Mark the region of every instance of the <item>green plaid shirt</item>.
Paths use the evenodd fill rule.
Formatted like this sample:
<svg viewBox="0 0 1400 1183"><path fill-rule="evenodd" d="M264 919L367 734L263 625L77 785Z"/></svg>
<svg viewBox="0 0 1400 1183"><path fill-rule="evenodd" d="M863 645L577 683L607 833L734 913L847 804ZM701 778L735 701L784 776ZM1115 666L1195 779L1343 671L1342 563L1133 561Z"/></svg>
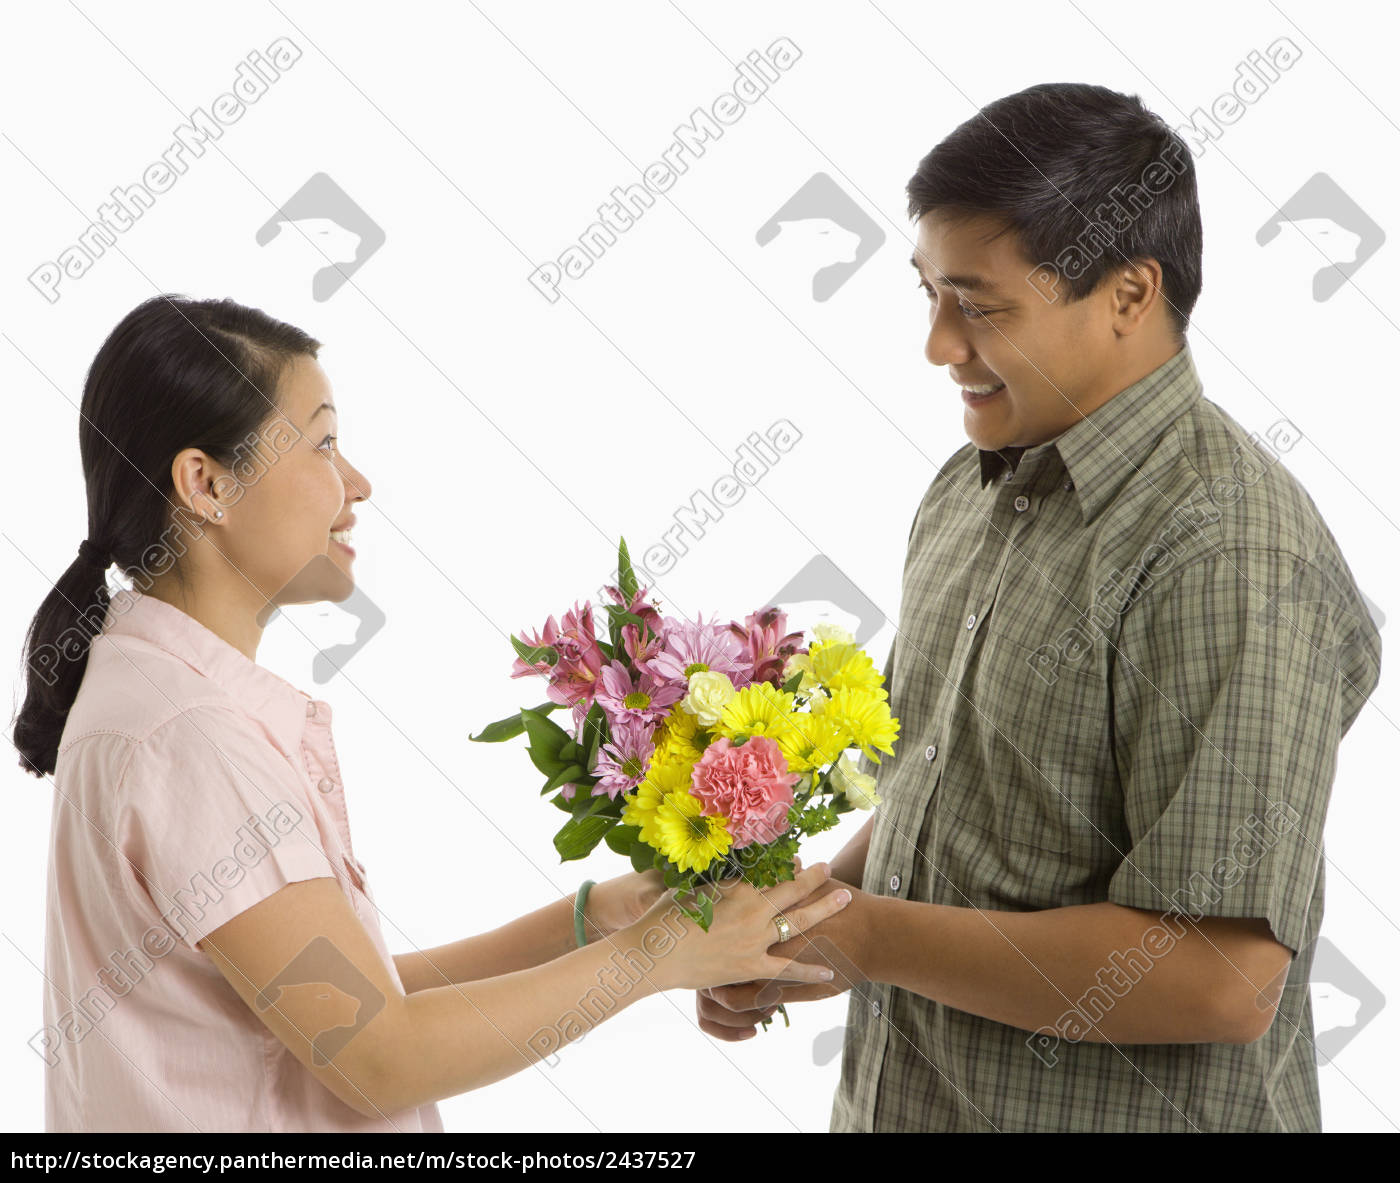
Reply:
<svg viewBox="0 0 1400 1183"><path fill-rule="evenodd" d="M1180 933L1180 916L1261 917L1294 953L1278 1013L1265 1036L1251 1044L1106 1044L1081 1038L1164 949L1122 950L1106 988L1087 975L1082 997L1065 997L1065 1017L1038 1035L874 982L851 992L841 1079L831 1115L832 1131L1319 1130L1320 1112L1308 979L1323 909L1323 826L1341 740L1379 679L1380 641L1372 617L1318 509L1278 458L1296 440L1286 420L1253 437L1203 393L1188 346L1048 444L984 453L969 443L954 454L930 485L912 524L904 574L900 626L886 672L892 708L902 722L897 754L876 768L881 796L862 883L864 891L975 909L1027 911L1106 901L1163 914Z"/></svg>

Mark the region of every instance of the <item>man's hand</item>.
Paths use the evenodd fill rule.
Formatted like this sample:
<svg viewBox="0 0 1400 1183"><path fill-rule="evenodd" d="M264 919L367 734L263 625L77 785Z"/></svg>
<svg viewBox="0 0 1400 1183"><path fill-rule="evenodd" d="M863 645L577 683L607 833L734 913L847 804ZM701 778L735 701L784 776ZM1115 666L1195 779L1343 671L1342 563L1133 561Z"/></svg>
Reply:
<svg viewBox="0 0 1400 1183"><path fill-rule="evenodd" d="M843 887L852 892L852 902L844 909L807 932L770 947L770 954L810 963L825 963L836 973L831 983L805 984L769 980L734 984L697 991L697 1017L701 1030L717 1039L735 1043L755 1036L759 1024L773 1014L779 1004L815 1000L834 996L870 979L859 966L864 959L860 943L866 927L859 915L845 919L847 913L863 911L863 904L869 899L859 888L831 879L812 895L812 899Z"/></svg>

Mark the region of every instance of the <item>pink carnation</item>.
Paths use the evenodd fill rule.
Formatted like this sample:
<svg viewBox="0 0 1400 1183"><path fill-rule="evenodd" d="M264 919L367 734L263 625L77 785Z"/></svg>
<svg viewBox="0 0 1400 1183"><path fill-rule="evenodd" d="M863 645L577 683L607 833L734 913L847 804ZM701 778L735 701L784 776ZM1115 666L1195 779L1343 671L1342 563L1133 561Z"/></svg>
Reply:
<svg viewBox="0 0 1400 1183"><path fill-rule="evenodd" d="M788 813L793 801L793 787L802 775L788 772L786 762L776 742L765 736L753 736L740 746L733 746L728 738L717 738L708 745L692 772L692 792L702 802L702 815L727 817L734 848L739 849L753 843L766 844L780 837L788 829Z"/></svg>

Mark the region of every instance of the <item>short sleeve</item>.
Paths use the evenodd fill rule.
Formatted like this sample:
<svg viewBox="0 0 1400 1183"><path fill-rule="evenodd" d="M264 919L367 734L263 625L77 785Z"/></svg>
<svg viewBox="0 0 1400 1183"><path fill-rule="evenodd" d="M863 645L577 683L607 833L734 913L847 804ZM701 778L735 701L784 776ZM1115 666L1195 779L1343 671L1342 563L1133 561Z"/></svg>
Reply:
<svg viewBox="0 0 1400 1183"><path fill-rule="evenodd" d="M1112 676L1113 735L1131 847L1108 883L1109 901L1151 911L1267 920L1277 940L1296 952L1304 945L1322 853L1323 831L1341 737L1358 707L1344 690L1344 666L1337 661L1337 591L1321 568L1278 550L1241 549L1196 560L1150 585L1124 615Z"/></svg>
<svg viewBox="0 0 1400 1183"><path fill-rule="evenodd" d="M117 823L121 850L142 891L167 928L191 947L227 921L292 882L335 875L322 845L309 797L298 772L252 722L228 708L204 705L184 710L143 741L129 763L118 790Z"/></svg>

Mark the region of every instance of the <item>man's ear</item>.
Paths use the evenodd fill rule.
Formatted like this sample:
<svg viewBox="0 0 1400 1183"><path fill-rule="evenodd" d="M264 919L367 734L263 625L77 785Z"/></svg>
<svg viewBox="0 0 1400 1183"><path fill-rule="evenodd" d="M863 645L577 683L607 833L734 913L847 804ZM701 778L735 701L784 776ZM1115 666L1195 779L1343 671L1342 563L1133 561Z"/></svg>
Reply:
<svg viewBox="0 0 1400 1183"><path fill-rule="evenodd" d="M1110 293L1112 301L1115 326L1121 335L1128 335L1139 330L1159 305L1165 308L1165 298L1162 291L1162 267L1156 259L1150 257L1131 261L1117 270Z"/></svg>

